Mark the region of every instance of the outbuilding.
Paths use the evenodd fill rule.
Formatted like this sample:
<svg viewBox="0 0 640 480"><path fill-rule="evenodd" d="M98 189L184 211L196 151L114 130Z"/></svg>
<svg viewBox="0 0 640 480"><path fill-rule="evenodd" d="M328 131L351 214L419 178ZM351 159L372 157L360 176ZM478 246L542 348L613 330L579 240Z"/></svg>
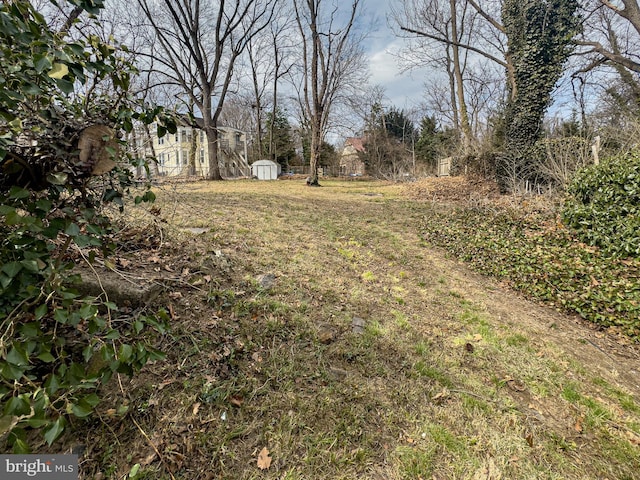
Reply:
<svg viewBox="0 0 640 480"><path fill-rule="evenodd" d="M271 160L258 160L251 165L251 171L252 177L261 180L275 180L278 178L279 170L279 165Z"/></svg>

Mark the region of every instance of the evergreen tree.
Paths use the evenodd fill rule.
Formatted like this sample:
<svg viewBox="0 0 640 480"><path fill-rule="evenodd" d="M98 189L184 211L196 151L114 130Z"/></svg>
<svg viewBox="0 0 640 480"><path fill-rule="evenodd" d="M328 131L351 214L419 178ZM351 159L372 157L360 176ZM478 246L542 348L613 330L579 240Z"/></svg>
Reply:
<svg viewBox="0 0 640 480"><path fill-rule="evenodd" d="M285 170L295 156L295 147L291 135L291 127L285 112L280 109L276 109L275 115L271 112L267 113L266 128L267 132L262 142L263 148L263 155L267 156L281 165Z"/></svg>
<svg viewBox="0 0 640 480"><path fill-rule="evenodd" d="M439 148L438 128L435 118L426 116L421 120L420 133L416 145L416 156L421 160L431 166L434 166L436 161Z"/></svg>

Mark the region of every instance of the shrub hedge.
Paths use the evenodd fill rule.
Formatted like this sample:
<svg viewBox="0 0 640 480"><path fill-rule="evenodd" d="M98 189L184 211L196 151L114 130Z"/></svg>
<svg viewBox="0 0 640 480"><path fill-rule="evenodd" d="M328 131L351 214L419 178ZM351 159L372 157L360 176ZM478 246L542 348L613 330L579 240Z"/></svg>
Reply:
<svg viewBox="0 0 640 480"><path fill-rule="evenodd" d="M576 176L568 191L569 195L563 213L563 218L566 224L575 230L579 238L587 244L599 247L604 254L619 257L640 257L640 151L611 158L598 165L594 165L583 170Z"/></svg>

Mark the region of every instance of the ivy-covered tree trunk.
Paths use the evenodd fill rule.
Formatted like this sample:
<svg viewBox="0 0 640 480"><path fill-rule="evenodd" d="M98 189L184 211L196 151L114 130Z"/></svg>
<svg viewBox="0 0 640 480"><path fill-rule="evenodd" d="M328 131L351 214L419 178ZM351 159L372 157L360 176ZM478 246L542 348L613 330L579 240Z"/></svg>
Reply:
<svg viewBox="0 0 640 480"><path fill-rule="evenodd" d="M544 116L552 100L551 94L563 71L563 67L572 50L572 40L581 27L577 13L578 0L505 0L503 4L502 19L508 41L508 54L513 66L513 82L508 82L508 96L505 114L505 133L504 152L499 158L497 175L503 190L515 190L524 182L536 182L538 175L537 161L533 155L532 148L541 136Z"/></svg>

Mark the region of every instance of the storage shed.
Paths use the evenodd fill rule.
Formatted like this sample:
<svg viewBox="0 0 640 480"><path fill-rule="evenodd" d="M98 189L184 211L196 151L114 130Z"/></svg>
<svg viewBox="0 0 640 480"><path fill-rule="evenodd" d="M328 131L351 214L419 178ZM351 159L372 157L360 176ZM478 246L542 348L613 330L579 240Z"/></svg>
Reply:
<svg viewBox="0 0 640 480"><path fill-rule="evenodd" d="M278 178L279 168L278 164L270 160L258 160L251 165L251 176L260 180L275 180Z"/></svg>

